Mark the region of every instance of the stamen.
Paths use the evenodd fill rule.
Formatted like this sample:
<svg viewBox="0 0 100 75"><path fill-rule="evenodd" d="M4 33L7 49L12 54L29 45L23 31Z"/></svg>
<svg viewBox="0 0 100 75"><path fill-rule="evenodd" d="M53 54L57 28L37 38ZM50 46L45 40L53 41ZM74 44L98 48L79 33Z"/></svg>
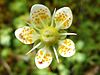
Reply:
<svg viewBox="0 0 100 75"><path fill-rule="evenodd" d="M38 31L40 31L40 29L36 27L34 23L30 24L32 23L26 22L26 24L27 24L31 27L32 27Z"/></svg>
<svg viewBox="0 0 100 75"><path fill-rule="evenodd" d="M62 26L68 19L69 18L66 19L62 22L60 26Z"/></svg>
<svg viewBox="0 0 100 75"><path fill-rule="evenodd" d="M60 25L56 25L56 28L59 29L60 29L60 28L68 19L68 18L64 20Z"/></svg>
<svg viewBox="0 0 100 75"><path fill-rule="evenodd" d="M43 27L45 27L46 24L42 21L40 17L39 18L41 22Z"/></svg>
<svg viewBox="0 0 100 75"><path fill-rule="evenodd" d="M53 26L54 18L56 10L56 9L55 7L52 17L51 22L51 26Z"/></svg>
<svg viewBox="0 0 100 75"><path fill-rule="evenodd" d="M40 31L40 29L36 27L36 26L33 22L32 24L34 29L37 29L35 30Z"/></svg>
<svg viewBox="0 0 100 75"><path fill-rule="evenodd" d="M57 53L55 47L53 47L54 52L58 63L59 63L59 61Z"/></svg>
<svg viewBox="0 0 100 75"><path fill-rule="evenodd" d="M75 33L60 33L60 35L78 35Z"/></svg>
<svg viewBox="0 0 100 75"><path fill-rule="evenodd" d="M39 43L35 46L29 51L25 54L27 55L34 50L39 46L41 45L41 42Z"/></svg>

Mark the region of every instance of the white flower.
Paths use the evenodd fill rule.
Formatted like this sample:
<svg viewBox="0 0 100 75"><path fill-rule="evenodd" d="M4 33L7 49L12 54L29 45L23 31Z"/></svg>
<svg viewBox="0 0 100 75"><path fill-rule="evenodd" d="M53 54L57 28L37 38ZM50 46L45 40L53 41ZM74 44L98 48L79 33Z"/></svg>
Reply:
<svg viewBox="0 0 100 75"><path fill-rule="evenodd" d="M37 49L39 49L39 50L37 53L35 57L35 61L36 65L39 69L42 69L47 67L51 64L53 56L52 55L51 51L54 51L54 53L56 57L58 64L59 62L57 51L58 51L61 56L66 57L72 57L70 56L74 55L75 51L75 45L73 41L69 39L66 39L65 35L77 35L74 33L67 33L65 29L66 29L70 27L72 23L73 17L71 10L69 7L65 7L61 8L60 9L56 11L56 9L55 9L52 17L51 18L51 14L49 10L46 6L40 4L36 4L32 6L30 14L30 18L28 22L29 26L25 26L16 30L15 33L16 38L20 40L22 43L27 44L31 44L36 42L39 41L39 43L38 43L28 52L26 53L28 54L34 50ZM39 48L39 46L42 46L40 45L44 45L44 47L40 49Z"/></svg>

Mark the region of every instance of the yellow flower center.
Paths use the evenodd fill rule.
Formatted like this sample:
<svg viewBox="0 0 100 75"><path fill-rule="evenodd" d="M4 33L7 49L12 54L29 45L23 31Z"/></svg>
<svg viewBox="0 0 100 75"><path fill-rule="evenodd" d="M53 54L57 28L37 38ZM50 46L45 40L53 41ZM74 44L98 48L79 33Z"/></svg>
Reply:
<svg viewBox="0 0 100 75"><path fill-rule="evenodd" d="M41 37L41 41L45 42L47 46L48 45L55 45L53 44L57 43L59 36L58 30L56 28L48 26L49 27L46 27L40 31Z"/></svg>

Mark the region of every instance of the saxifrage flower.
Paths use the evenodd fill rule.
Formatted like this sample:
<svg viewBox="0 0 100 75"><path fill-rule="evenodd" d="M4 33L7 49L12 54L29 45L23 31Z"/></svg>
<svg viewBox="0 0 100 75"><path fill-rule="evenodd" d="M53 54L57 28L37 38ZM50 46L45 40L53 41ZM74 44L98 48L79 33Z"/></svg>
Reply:
<svg viewBox="0 0 100 75"><path fill-rule="evenodd" d="M36 66L40 69L46 68L47 67L51 64L53 57L52 52L54 52L56 58L58 63L59 63L58 52L61 56L66 57L70 57L75 54L75 46L74 42L70 39L67 39L66 36L69 35L77 35L74 33L67 33L66 30L67 29L71 26L73 18L73 16L70 8L69 7L65 7L61 8L60 9L56 11L56 8L54 11L52 16L51 18L51 14L48 8L45 6L41 4L36 4L32 6L29 19L27 23L28 23L29 26L25 26L16 30L15 33L16 38L22 42L22 43L26 44L30 44L34 43L33 47L30 51L26 53L26 55L33 51L34 50L38 50L37 55L36 53L35 60ZM42 46L42 48L39 47Z"/></svg>

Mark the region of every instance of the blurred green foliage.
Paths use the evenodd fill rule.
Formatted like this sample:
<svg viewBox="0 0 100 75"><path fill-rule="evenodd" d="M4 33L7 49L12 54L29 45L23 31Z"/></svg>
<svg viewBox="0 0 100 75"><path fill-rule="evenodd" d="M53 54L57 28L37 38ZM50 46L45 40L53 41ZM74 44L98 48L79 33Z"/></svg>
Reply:
<svg viewBox="0 0 100 75"><path fill-rule="evenodd" d="M0 75L100 75L100 0L0 0ZM37 68L34 63L34 57L36 52L35 51L31 54L29 56L25 56L25 53L31 49L32 47L32 45L25 45L23 44L15 38L14 31L18 28L27 25L26 23L26 19L28 19L31 6L36 3L40 3L46 5L53 13L54 8L56 8L58 9L64 6L67 6L71 8L73 13L73 15L74 17L72 26L68 29L68 31L77 33L77 36L70 36L71 39L75 42L76 46L76 54L73 56L69 58L64 58L59 55L60 61L62 63L58 64L57 62L54 56L54 59L52 63L48 68L41 70L37 69Z"/></svg>

